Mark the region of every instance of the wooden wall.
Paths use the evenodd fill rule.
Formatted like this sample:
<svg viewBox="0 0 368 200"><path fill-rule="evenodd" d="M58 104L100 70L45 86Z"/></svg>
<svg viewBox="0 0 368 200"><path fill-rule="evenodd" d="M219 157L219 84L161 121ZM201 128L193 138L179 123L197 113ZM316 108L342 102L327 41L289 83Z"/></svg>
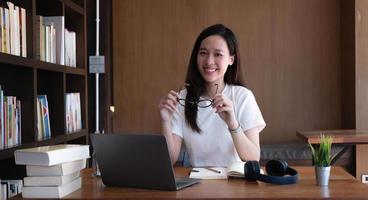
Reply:
<svg viewBox="0 0 368 200"><path fill-rule="evenodd" d="M356 128L361 129L368 129L368 93L368 1L364 0L356 0L356 9L355 20L356 52L356 57L355 55L356 63L356 70L355 74L356 78L355 89L356 87Z"/></svg>
<svg viewBox="0 0 368 200"><path fill-rule="evenodd" d="M299 142L295 135L296 130L337 129L342 127L342 92L341 17L340 1L334 0L192 0L113 0L112 8L113 28L113 92L115 108L113 124L114 132L160 132L160 123L157 105L160 98L171 89L178 89L183 83L191 50L195 40L201 30L215 23L223 23L232 29L238 37L243 67L248 86L254 93L268 126L261 134L261 143L276 143Z"/></svg>
<svg viewBox="0 0 368 200"><path fill-rule="evenodd" d="M352 0L350 1L341 0L341 6L340 4L341 12L341 74L342 74L341 78L342 86L341 90L342 110L342 129L352 129L356 128L356 108L355 97L356 97L355 84L356 77L355 62L355 1Z"/></svg>

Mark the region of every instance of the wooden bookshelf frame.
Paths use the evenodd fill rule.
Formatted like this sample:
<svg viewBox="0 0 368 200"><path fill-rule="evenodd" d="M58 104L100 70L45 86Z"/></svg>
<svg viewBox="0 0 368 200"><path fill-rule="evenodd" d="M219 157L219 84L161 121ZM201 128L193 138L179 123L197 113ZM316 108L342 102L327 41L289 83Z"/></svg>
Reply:
<svg viewBox="0 0 368 200"><path fill-rule="evenodd" d="M21 100L22 108L22 144L17 146L4 149L0 149L0 163L1 167L0 178L6 178L3 168L7 167L11 170L12 166L4 166L2 163L3 160L13 159L14 151L19 149L47 145L66 143L77 143L88 144L88 93L87 50L87 34L86 13L85 8L86 4L86 0L8 0L18 6L25 8L27 13L27 58L4 53L0 53L0 84L5 95L14 95ZM77 42L76 46L77 50L77 68L41 61L36 58L36 34L35 21L36 15L49 16L64 16L65 20L65 28L76 32ZM81 100L82 122L82 130L72 133L65 133L65 94L70 92L79 92ZM49 103L51 134L51 138L37 142L37 126L36 121L37 117L36 110L37 95L46 93Z"/></svg>

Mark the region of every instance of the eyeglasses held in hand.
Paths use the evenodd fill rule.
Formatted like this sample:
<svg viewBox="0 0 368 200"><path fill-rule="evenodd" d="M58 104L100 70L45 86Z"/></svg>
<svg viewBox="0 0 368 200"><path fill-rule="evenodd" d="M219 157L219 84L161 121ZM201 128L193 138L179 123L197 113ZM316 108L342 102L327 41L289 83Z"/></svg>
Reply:
<svg viewBox="0 0 368 200"><path fill-rule="evenodd" d="M213 103L213 99L200 99L197 101L191 101L187 100L184 98L178 98L178 101L180 105L185 106L186 104L186 103L192 106L198 106L200 108L205 108L210 107ZM216 90L215 94L217 94L218 88L218 84L215 84L216 88ZM187 88L190 87L190 84L186 83L185 84L185 85ZM179 97L181 92L182 88L180 88L178 94L179 92Z"/></svg>

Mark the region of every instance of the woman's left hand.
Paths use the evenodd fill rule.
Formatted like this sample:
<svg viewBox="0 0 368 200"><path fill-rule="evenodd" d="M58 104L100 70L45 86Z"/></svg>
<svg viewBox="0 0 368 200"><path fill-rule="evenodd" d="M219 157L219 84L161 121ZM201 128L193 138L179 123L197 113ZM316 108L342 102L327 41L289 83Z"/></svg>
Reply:
<svg viewBox="0 0 368 200"><path fill-rule="evenodd" d="M212 107L216 109L216 114L217 112L222 119L223 119L230 129L236 129L238 126L239 125L235 117L235 115L233 103L229 98L222 94L218 94L214 97Z"/></svg>

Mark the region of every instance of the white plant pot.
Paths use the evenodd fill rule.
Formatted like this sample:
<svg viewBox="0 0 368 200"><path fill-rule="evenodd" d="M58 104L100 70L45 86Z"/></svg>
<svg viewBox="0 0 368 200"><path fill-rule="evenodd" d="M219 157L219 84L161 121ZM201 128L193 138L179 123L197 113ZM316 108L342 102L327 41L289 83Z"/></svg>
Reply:
<svg viewBox="0 0 368 200"><path fill-rule="evenodd" d="M330 170L331 167L330 166L326 167L321 167L315 166L315 170L316 182L318 186L328 186L329 182Z"/></svg>

